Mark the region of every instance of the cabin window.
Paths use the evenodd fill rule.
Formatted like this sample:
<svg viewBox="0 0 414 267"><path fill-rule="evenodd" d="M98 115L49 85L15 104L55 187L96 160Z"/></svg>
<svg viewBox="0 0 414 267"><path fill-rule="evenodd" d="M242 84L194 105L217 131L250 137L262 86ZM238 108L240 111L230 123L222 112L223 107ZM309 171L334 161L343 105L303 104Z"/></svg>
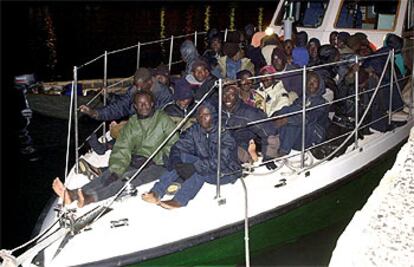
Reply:
<svg viewBox="0 0 414 267"><path fill-rule="evenodd" d="M282 8L277 17L275 25L282 25L284 20L288 18L293 18L296 23L296 26L301 27L315 28L319 27L322 23L323 19L325 15L329 0L285 0L283 4Z"/></svg>
<svg viewBox="0 0 414 267"><path fill-rule="evenodd" d="M393 30L395 26L396 20L398 13L399 0L378 1L342 0L340 11L337 15L336 28L351 28L356 29L379 30Z"/></svg>

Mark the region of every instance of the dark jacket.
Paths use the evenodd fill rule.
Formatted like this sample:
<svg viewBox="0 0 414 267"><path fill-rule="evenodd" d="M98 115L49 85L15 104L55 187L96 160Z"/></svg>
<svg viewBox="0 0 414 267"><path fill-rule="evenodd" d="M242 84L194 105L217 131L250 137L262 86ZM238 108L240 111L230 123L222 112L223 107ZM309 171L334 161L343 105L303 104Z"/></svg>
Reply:
<svg viewBox="0 0 414 267"><path fill-rule="evenodd" d="M240 128L241 129L232 130L232 133L235 138L238 145L247 148L248 144L251 139L259 138L260 139L262 154L266 159L266 155L268 143L268 138L277 134L277 130L273 123L269 122L264 123L256 124L252 126ZM260 109L249 106L239 99L233 112L228 112L223 109L222 112L222 123L223 127L231 127L244 126L248 123L254 121L267 118L267 115Z"/></svg>
<svg viewBox="0 0 414 267"><path fill-rule="evenodd" d="M207 79L198 87L197 87L193 90L194 94L194 97L196 101L200 101L203 96L214 86L214 84L217 80L216 76L211 75L207 77ZM218 103L218 88L215 88L206 99L207 100L214 106L216 107Z"/></svg>
<svg viewBox="0 0 414 267"><path fill-rule="evenodd" d="M164 112L174 121L174 123L178 125L179 122L195 107L196 103L194 100L188 107L184 109L179 106L176 102L177 101L172 101L163 107ZM181 133L194 124L196 120L196 112L194 112L180 130L180 134Z"/></svg>
<svg viewBox="0 0 414 267"><path fill-rule="evenodd" d="M136 113L135 109L133 105L134 97L137 90L136 86L131 86L124 95L119 96L116 100L101 108L97 109L98 115L97 120L103 121L107 121L116 120L133 115ZM154 84L153 93L155 97L155 108L160 109L169 102L172 101L172 96L171 92L168 87L165 86L156 81Z"/></svg>
<svg viewBox="0 0 414 267"><path fill-rule="evenodd" d="M302 95L303 81L303 72L298 70L297 72L289 73L278 76L275 76L283 82L283 85L286 91L289 92L293 91L294 92L300 97ZM289 71L297 69L300 69L300 67L296 65L292 64L287 64L285 70L285 71Z"/></svg>
<svg viewBox="0 0 414 267"><path fill-rule="evenodd" d="M327 130L329 126L330 121L328 116L329 110L329 106L327 105L322 107L313 109L306 112L305 125L306 123L306 147L323 142L325 139ZM315 95L306 95L306 108L308 109L315 106L321 105L326 103L326 100L322 96L325 92L325 86L322 78L320 78L319 89ZM291 106L287 106L283 108L274 115L279 115L303 110L303 102L302 97L299 97ZM287 126L295 126L301 129L302 127L302 112L288 117L288 122ZM280 139L281 143L283 143L284 139Z"/></svg>
<svg viewBox="0 0 414 267"><path fill-rule="evenodd" d="M217 148L218 131L216 119L217 119L217 114L215 114L215 120L213 123L214 127L210 132L206 132L198 123L195 124L185 132L171 149L168 168L173 169L176 164L181 162L181 153L189 154L198 158L198 160L193 163L197 173L204 175L216 175L217 171L218 147ZM236 142L232 136L227 130L221 133L221 174L230 174L241 170L237 155ZM208 105L210 111L215 109L208 102L202 105ZM240 175L232 175L235 181Z"/></svg>

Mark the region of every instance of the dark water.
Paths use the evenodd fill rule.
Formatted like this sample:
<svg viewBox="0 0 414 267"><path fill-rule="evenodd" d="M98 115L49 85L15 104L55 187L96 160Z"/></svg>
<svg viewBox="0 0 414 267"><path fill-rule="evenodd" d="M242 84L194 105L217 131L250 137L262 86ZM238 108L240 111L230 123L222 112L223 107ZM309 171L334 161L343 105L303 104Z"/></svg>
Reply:
<svg viewBox="0 0 414 267"><path fill-rule="evenodd" d="M35 114L28 129L35 145L39 159L31 162L32 157L21 155L18 133L22 126L18 96L13 87L13 77L18 74L35 72L41 80L56 79L70 79L72 75L72 67L83 63L101 54L106 50L110 51L135 44L138 40L142 42L167 37L173 34L182 34L214 27L222 29L229 27L241 28L250 23L260 27L267 25L273 14L277 2L272 1L240 2L212 2L202 3L194 2L90 2L86 4L82 2L63 2L47 3L41 2L2 2L2 64L1 113L2 156L1 167L2 191L1 195L2 207L1 213L2 219L1 248L9 249L21 244L30 238L31 232L43 207L52 196L51 183L55 176L64 176L67 122ZM328 264L331 252L338 237L348 221L347 220L294 242L252 259L252 265L289 265L324 266ZM110 63L109 76L126 76L131 74L136 63L135 51L122 58L110 58ZM160 46L157 57L144 56L143 60L153 67L166 59L165 49L170 45L165 43L165 47ZM98 124L91 120L80 121L80 141ZM96 64L89 70L81 73L82 78L95 78L101 75L103 68L102 64ZM73 164L73 152L69 161Z"/></svg>

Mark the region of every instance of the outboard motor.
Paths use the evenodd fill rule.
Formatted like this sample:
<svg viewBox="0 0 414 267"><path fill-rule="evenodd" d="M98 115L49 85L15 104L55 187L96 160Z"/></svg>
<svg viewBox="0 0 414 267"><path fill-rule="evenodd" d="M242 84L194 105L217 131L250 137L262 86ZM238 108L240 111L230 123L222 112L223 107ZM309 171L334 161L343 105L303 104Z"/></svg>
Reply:
<svg viewBox="0 0 414 267"><path fill-rule="evenodd" d="M35 161L39 159L35 154L36 150L33 146L32 139L27 128L29 127L30 121L32 117L32 110L31 110L26 96L28 91L35 87L38 87L39 84L36 82L34 74L25 74L23 75L15 76L14 84L15 88L18 92L20 100L21 114L26 123L23 127L19 132L19 138L21 147L20 152L24 155L30 155L29 161Z"/></svg>

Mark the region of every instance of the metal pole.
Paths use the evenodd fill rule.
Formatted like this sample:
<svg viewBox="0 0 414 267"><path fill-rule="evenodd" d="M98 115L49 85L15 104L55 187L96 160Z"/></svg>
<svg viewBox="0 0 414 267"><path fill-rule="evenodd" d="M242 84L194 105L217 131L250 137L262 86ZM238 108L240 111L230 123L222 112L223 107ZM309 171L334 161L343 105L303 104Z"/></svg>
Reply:
<svg viewBox="0 0 414 267"><path fill-rule="evenodd" d="M78 150L79 142L78 137L79 139L78 132L78 111L77 92L77 67L75 66L73 70L74 82L74 89L75 89L73 93L74 93L74 104L75 102L74 109L74 118L75 142L75 154L76 166L75 170L77 174L79 171L79 165L78 167L79 159L79 154Z"/></svg>
<svg viewBox="0 0 414 267"><path fill-rule="evenodd" d="M303 103L302 106L302 138L301 157L301 168L304 168L304 159L305 143L305 139L306 115L306 65L304 65L303 68L303 79L302 98Z"/></svg>
<svg viewBox="0 0 414 267"><path fill-rule="evenodd" d="M391 56L390 61L391 59L390 65L391 63L391 67L390 71L391 73L390 82L390 87L389 104L389 109L388 124L391 125L392 119L392 104L393 92L394 74L394 50L393 48L390 52Z"/></svg>
<svg viewBox="0 0 414 267"><path fill-rule="evenodd" d="M223 83L222 79L219 79L219 90L218 95L219 93L218 100L218 145L217 150L218 148L217 156L218 154L217 167L217 176L216 185L217 183L216 190L216 199L220 198L220 177L221 157L221 141L222 115L222 89Z"/></svg>
<svg viewBox="0 0 414 267"><path fill-rule="evenodd" d="M104 62L104 86L103 91L104 89L103 98L103 103L105 107L107 103L107 75L108 59L108 55L107 51L105 51ZM107 135L106 134L106 125L104 122L103 127L103 136ZM104 138L104 142L106 143L106 138Z"/></svg>
<svg viewBox="0 0 414 267"><path fill-rule="evenodd" d="M356 71L355 76L355 130L355 148L358 148L358 130L359 112L359 105L358 107L359 99L359 71ZM355 57L355 64L359 65L359 59L357 54Z"/></svg>
<svg viewBox="0 0 414 267"><path fill-rule="evenodd" d="M409 108L409 112L410 116L412 116L414 115L413 112L414 106L413 108L414 102L414 58L414 48L411 48L411 52L407 52L410 54L411 54L412 62L412 72L411 74L412 78L411 83L411 95L410 99L411 103L409 104L411 104Z"/></svg>
<svg viewBox="0 0 414 267"><path fill-rule="evenodd" d="M172 60L173 52L174 41L174 37L172 34L171 36L170 48L169 55L169 71L171 71Z"/></svg>
<svg viewBox="0 0 414 267"><path fill-rule="evenodd" d="M138 42L137 51L137 64L136 68L139 69L140 65L140 58L141 48L141 44L142 43Z"/></svg>
<svg viewBox="0 0 414 267"><path fill-rule="evenodd" d="M226 27L224 34L224 42L226 42L227 38L228 29Z"/></svg>
<svg viewBox="0 0 414 267"><path fill-rule="evenodd" d="M197 31L195 31L194 35L195 33L194 38L194 44L196 48L197 46L198 36L197 35Z"/></svg>

